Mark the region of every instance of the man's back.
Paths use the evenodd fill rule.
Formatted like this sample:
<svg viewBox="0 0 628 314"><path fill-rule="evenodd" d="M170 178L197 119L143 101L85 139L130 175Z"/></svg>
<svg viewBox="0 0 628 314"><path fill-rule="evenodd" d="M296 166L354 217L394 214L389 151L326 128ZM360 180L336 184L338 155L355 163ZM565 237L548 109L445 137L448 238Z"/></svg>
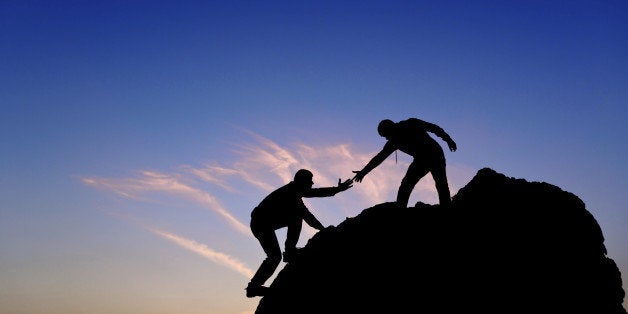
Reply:
<svg viewBox="0 0 628 314"><path fill-rule="evenodd" d="M396 125L392 135L389 138L389 142L396 147L395 148L415 157L438 154L436 155L442 155L443 153L442 149L438 143L428 133L428 131L433 133L434 125L415 118L410 118L410 119L399 121Z"/></svg>
<svg viewBox="0 0 628 314"><path fill-rule="evenodd" d="M258 206L251 213L252 217L255 216L258 221L262 221L264 224L272 226L275 229L286 226L293 219L301 216L299 209L304 205L300 197L297 193L296 187L292 181L272 192L262 200Z"/></svg>

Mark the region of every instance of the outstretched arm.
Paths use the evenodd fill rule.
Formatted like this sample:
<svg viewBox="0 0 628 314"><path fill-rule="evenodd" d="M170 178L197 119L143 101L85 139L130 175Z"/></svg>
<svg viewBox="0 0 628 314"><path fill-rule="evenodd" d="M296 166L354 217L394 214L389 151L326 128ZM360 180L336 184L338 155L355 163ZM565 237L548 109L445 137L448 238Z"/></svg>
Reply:
<svg viewBox="0 0 628 314"><path fill-rule="evenodd" d="M353 179L348 179L343 182L342 183L340 178L338 181L338 186L334 187L329 187L313 188L308 190L304 192L303 197L311 198L312 197L326 197L333 196L338 193L346 190L352 187Z"/></svg>
<svg viewBox="0 0 628 314"><path fill-rule="evenodd" d="M416 120L420 121L423 125L426 131L430 132L438 136L439 137L448 144L450 151L456 151L457 147L456 144L450 136L439 126L435 124L417 119L415 118Z"/></svg>
<svg viewBox="0 0 628 314"><path fill-rule="evenodd" d="M352 171L356 174L353 179L358 182L361 182L364 176L372 170L381 164L389 155L393 153L396 149L392 143L389 140L384 146L382 150L372 158L362 170L358 171Z"/></svg>

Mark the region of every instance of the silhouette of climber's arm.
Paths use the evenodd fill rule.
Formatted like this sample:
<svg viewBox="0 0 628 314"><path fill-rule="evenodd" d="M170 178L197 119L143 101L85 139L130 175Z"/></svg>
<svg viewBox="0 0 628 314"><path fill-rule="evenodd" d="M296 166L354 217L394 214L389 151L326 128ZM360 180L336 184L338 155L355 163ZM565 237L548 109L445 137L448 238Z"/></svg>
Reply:
<svg viewBox="0 0 628 314"><path fill-rule="evenodd" d="M330 187L312 188L304 192L303 197L309 197L307 198L316 197L326 197L333 196L338 193L349 189L352 185L353 180L349 179L343 182L339 178L338 186L334 187Z"/></svg>
<svg viewBox="0 0 628 314"><path fill-rule="evenodd" d="M450 136L439 126L435 124L428 122L415 118L411 118L408 120L412 120L414 123L418 123L421 124L422 128L429 132L430 132L436 135L446 142L448 144L449 148L452 152L456 151L457 147L456 144Z"/></svg>
<svg viewBox="0 0 628 314"><path fill-rule="evenodd" d="M299 219L288 225L285 243L285 251L287 252L296 250L296 246L301 232L302 226L302 221L299 217Z"/></svg>
<svg viewBox="0 0 628 314"><path fill-rule="evenodd" d="M285 251L283 255L284 261L288 263L294 260L297 248L296 247L302 228L302 221L304 221L309 225L314 228L318 230L322 230L325 228L319 220L309 211L305 205L301 201L301 210L303 210L303 217L295 217L292 223L288 225L286 238L285 245Z"/></svg>
<svg viewBox="0 0 628 314"><path fill-rule="evenodd" d="M305 209L304 214L303 220L309 225L314 228L318 230L320 230L324 229L324 227L320 221L307 209Z"/></svg>
<svg viewBox="0 0 628 314"><path fill-rule="evenodd" d="M372 158L362 170L358 171L352 171L356 174L353 179L358 182L361 182L364 176L372 170L378 166L391 154L397 149L394 144L389 140L384 146L381 151Z"/></svg>

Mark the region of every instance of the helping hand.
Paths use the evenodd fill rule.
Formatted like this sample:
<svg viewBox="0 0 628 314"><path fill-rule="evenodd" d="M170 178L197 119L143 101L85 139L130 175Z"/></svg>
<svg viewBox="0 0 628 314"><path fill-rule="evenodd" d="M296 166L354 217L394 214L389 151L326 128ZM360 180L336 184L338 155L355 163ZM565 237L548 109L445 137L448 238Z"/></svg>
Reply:
<svg viewBox="0 0 628 314"><path fill-rule="evenodd" d="M362 171L353 171L353 173L357 173L356 174L352 180L359 182L361 182L364 177L364 175Z"/></svg>
<svg viewBox="0 0 628 314"><path fill-rule="evenodd" d="M344 191L352 187L353 179L347 179L347 180L343 182L342 183L340 178L339 177L338 183L338 187L340 191Z"/></svg>

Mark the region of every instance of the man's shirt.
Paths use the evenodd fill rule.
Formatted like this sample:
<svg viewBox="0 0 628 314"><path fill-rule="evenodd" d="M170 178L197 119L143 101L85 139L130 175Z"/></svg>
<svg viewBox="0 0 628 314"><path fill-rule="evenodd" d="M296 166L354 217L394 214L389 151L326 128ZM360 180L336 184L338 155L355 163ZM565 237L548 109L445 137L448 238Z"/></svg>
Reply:
<svg viewBox="0 0 628 314"><path fill-rule="evenodd" d="M256 223L273 229L277 229L288 226L292 222L303 219L304 215L309 211L303 202L302 197L326 197L335 195L339 190L335 187L313 188L306 191L301 194L297 192L297 187L294 182L290 182L274 191L264 198L256 208L251 212L251 217L256 220Z"/></svg>

